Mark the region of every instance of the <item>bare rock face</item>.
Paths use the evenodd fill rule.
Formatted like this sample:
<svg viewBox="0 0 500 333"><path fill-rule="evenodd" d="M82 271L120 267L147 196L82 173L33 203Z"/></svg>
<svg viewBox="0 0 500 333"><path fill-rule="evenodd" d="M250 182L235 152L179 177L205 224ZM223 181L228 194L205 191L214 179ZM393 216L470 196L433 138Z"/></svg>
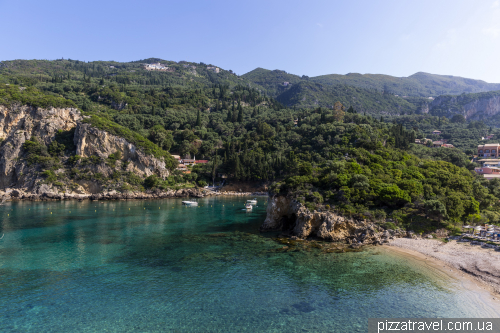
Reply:
<svg viewBox="0 0 500 333"><path fill-rule="evenodd" d="M7 107L0 105L0 138L2 141L0 148L0 188L4 188L13 185L17 185L21 182L21 186L29 186L33 179L25 177L27 166L25 163L17 163L17 159L22 153L22 147L25 141L30 139L33 135L40 138L47 144L53 140L57 131L61 129L65 131L75 127L77 123L81 118L80 112L76 109L72 108L55 108L45 109L26 106L15 106Z"/></svg>
<svg viewBox="0 0 500 333"><path fill-rule="evenodd" d="M467 119L478 120L500 113L500 96L489 96L473 98L472 99L466 95L459 95L457 96L438 96L430 105L430 112L437 110L444 115L461 114Z"/></svg>
<svg viewBox="0 0 500 333"><path fill-rule="evenodd" d="M133 172L140 176L146 177L155 174L164 179L169 175L169 171L165 166L165 162L150 155L147 155L138 150L135 146L123 138L111 134L93 127L90 124L78 123L75 132L74 142L77 148L76 153L82 157L99 156L104 160L114 153L120 151L122 155L122 160L130 162L126 170ZM96 170L96 172L100 172L107 175L109 170Z"/></svg>
<svg viewBox="0 0 500 333"><path fill-rule="evenodd" d="M315 237L326 240L336 242L345 242L352 245L381 244L386 242L393 237L403 236L396 232L387 230L383 231L376 225L366 221L358 221L344 217L332 212L311 212L303 205L285 196L270 197L267 212L267 217L260 229L262 231L280 230L292 236L303 239L310 237Z"/></svg>
<svg viewBox="0 0 500 333"><path fill-rule="evenodd" d="M15 105L7 107L0 105L0 189L10 188L25 189L35 195L42 196L48 193L58 193L58 188L40 184L43 179L36 165L29 165L23 157L25 153L22 145L33 137L40 138L47 146L51 143L59 130L68 131L75 128L74 141L76 148L76 154L84 157L99 156L102 162L85 167L94 174L99 173L108 178L116 170L123 170L132 172L141 177L145 177L155 174L164 179L169 175L169 170L165 166L165 162L151 155L146 155L125 139L108 133L81 122L83 117L77 109L71 108L54 108L46 109ZM82 180L74 184L76 194L93 194L101 192L102 188L96 180ZM120 151L122 158L113 165L106 162L109 155ZM65 170L55 170L56 174ZM60 160L64 165L64 156Z"/></svg>

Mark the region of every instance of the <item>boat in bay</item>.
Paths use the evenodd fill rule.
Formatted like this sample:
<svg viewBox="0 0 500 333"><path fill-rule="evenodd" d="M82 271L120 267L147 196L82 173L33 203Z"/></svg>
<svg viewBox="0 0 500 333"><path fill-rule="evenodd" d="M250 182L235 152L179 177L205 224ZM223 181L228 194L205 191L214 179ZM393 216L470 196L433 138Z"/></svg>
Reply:
<svg viewBox="0 0 500 333"><path fill-rule="evenodd" d="M192 201L182 201L182 204L188 206L198 206L198 202Z"/></svg>

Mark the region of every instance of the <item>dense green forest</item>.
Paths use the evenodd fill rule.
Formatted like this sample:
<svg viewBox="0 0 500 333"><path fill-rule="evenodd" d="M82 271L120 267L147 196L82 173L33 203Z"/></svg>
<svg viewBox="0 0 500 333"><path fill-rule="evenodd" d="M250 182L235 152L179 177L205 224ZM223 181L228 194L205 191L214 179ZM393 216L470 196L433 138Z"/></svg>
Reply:
<svg viewBox="0 0 500 333"><path fill-rule="evenodd" d="M88 177L102 183L121 182L122 189L168 188L182 184L202 185L224 181L266 181L273 183L272 192L294 197L312 209L334 210L347 215L381 221L388 227L406 227L421 231L446 226L450 228L465 222L500 222L500 181L487 182L473 173L469 156L485 134L499 133L480 122L466 122L463 117L446 118L427 115L385 116L365 114L344 100L330 99L332 106L308 108L288 107L262 91L262 86L250 84L228 71L213 72L204 64L166 62L157 58L130 63L102 62L87 63L73 60L4 62L0 71L0 104L20 103L43 107L52 106L77 106L87 117L86 122L127 139L146 152L167 160L172 175L164 180L154 176L142 181L133 175L116 174L114 179L75 172L75 177ZM69 134L61 133L55 144L47 147L35 140L24 146L31 163L39 163L48 181L57 181L55 156L72 149L66 138ZM179 172L169 153L206 159L210 163L194 166L190 175ZM432 148L414 144L416 138L448 139L458 149ZM171 71L153 72L143 69L142 63L164 63ZM112 155L108 161L78 161L73 152L66 163L114 163L122 157ZM357 88L345 86L347 90L358 91L360 98L372 99ZM432 137L431 132L437 129L442 130L442 136Z"/></svg>
<svg viewBox="0 0 500 333"><path fill-rule="evenodd" d="M388 75L378 74L366 74L350 73L345 75L335 74L323 75L315 77L301 76L291 74L278 70L271 71L262 68L258 68L243 75L242 77L262 86L272 92L272 96L276 97L285 90L283 88L283 82L289 82L291 85L306 81L317 83L325 86L346 85L393 95L404 96L427 97L435 97L441 95L456 95L464 93L475 93L500 90L500 83L487 83L483 81L451 76L438 75L420 72L414 74L408 77L396 77Z"/></svg>
<svg viewBox="0 0 500 333"><path fill-rule="evenodd" d="M297 83L290 88L279 95L276 99L285 105L299 107L321 106L326 107L332 107L338 100L344 104L352 106L359 112L374 114L384 114L389 115L394 114L398 115L405 114L413 114L419 111L418 105L424 100L412 103L402 98L389 94L385 94L374 89L365 89L353 86L344 85L340 85L327 86L312 82L305 81Z"/></svg>

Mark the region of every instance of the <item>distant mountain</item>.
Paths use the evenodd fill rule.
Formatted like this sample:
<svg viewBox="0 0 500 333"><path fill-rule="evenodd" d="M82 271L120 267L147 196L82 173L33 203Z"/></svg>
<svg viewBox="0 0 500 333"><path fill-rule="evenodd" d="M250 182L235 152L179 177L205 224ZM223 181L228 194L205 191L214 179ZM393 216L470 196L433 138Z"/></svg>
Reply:
<svg viewBox="0 0 500 333"><path fill-rule="evenodd" d="M497 127L500 122L500 91L489 92L455 95L444 95L437 98L428 105L428 112L433 115L438 116L445 116L449 118L456 114L462 114L466 119L473 120L488 120L488 123L494 123Z"/></svg>
<svg viewBox="0 0 500 333"><path fill-rule="evenodd" d="M500 84L488 83L480 80L476 80L453 76L446 76L419 72L407 77L395 77L387 75L373 74L360 74L352 73L345 75L337 75L337 74L318 76L310 79L316 82L327 85L340 84L345 84L370 89L374 89L388 93L401 96L435 97L441 95L456 95L464 93L473 93L500 90Z"/></svg>
<svg viewBox="0 0 500 333"><path fill-rule="evenodd" d="M289 74L284 71L280 70L273 70L273 71L261 68L257 68L247 73L240 77L260 86L265 89L265 92L271 96L276 97L285 91L293 85L304 80L300 76Z"/></svg>
<svg viewBox="0 0 500 333"><path fill-rule="evenodd" d="M300 81L276 97L279 102L285 105L291 106L308 107L315 107L319 106L331 108L338 100L347 107L352 105L357 112L395 114L408 114L418 112L420 103L412 103L402 98L389 94L385 94L373 89L366 89L342 84L332 85L323 85L318 83L307 81Z"/></svg>
<svg viewBox="0 0 500 333"><path fill-rule="evenodd" d="M421 72L416 73L408 77L396 77L388 75L376 74L365 74L351 73L344 75L336 74L324 75L315 77L299 76L287 73L280 70L267 70L262 68L258 68L254 70L241 76L241 77L257 84L265 88L272 96L276 97L296 84L303 81L307 81L321 84L326 86L339 85L347 85L367 89L373 89L378 91L401 96L434 97L441 95L456 95L464 93L474 93L500 90L500 84L493 83L453 76L438 75Z"/></svg>

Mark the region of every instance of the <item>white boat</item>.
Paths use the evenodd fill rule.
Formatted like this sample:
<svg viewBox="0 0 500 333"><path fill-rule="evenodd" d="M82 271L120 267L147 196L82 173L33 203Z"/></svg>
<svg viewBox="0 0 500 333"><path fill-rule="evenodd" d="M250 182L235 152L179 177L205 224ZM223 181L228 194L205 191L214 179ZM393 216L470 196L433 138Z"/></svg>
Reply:
<svg viewBox="0 0 500 333"><path fill-rule="evenodd" d="M245 203L245 208L248 210L252 210L253 206L249 203L247 203L246 205Z"/></svg>
<svg viewBox="0 0 500 333"><path fill-rule="evenodd" d="M256 205L257 205L257 200L255 199L251 200L253 199L249 199L248 201L247 199L247 204Z"/></svg>
<svg viewBox="0 0 500 333"><path fill-rule="evenodd" d="M198 202L192 201L182 201L183 206L184 205L191 206L198 206Z"/></svg>

